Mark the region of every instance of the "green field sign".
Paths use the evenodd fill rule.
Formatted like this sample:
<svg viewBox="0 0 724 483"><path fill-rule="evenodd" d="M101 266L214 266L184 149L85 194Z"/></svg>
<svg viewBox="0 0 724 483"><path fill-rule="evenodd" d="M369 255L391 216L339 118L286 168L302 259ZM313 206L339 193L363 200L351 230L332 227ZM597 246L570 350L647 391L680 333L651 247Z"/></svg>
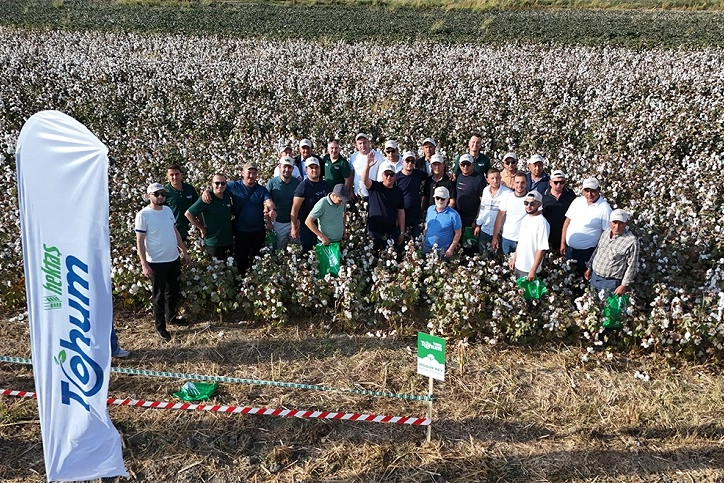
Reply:
<svg viewBox="0 0 724 483"><path fill-rule="evenodd" d="M422 332L418 332L418 345L417 368L417 373L440 381L444 381L445 375L445 339L433 336Z"/></svg>

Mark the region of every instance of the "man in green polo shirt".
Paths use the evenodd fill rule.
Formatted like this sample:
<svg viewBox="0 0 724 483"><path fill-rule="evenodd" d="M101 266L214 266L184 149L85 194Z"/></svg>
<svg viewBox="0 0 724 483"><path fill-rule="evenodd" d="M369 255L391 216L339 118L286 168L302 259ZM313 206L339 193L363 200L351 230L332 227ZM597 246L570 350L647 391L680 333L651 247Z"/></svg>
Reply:
<svg viewBox="0 0 724 483"><path fill-rule="evenodd" d="M276 176L267 182L266 186L276 207L277 215L276 219L273 223L274 231L276 234L276 250L283 250L287 245L290 237L291 227L291 211L295 190L301 181L292 175L294 167L294 160L289 156L283 156L279 162L279 176Z"/></svg>
<svg viewBox="0 0 724 483"><path fill-rule="evenodd" d="M204 203L202 199L198 199L184 214L189 223L198 229L203 239L206 250L209 255L220 260L225 260L230 256L233 243L231 216L231 197L226 191L227 180L225 175L217 173L212 176L212 184L213 195L210 203Z"/></svg>
<svg viewBox="0 0 724 483"><path fill-rule="evenodd" d="M322 171L323 177L328 184L331 191L336 184L344 184L348 190L348 195L352 195L352 173L351 166L348 160L340 154L340 146L338 140L332 140L328 142L327 152L322 159L322 163L323 167Z"/></svg>
<svg viewBox="0 0 724 483"><path fill-rule="evenodd" d="M333 242L341 241L344 235L346 219L345 205L349 200L348 191L347 187L340 183L334 186L333 191L317 202L305 221L306 226L315 234L320 242L326 246Z"/></svg>
<svg viewBox="0 0 724 483"><path fill-rule="evenodd" d="M164 187L167 192L167 196L165 204L170 208L175 218L175 225L179 232L183 241L187 242L189 223L185 215L186 211L198 200L198 194L194 187L189 184L183 182L183 173L179 166L174 164L167 167L166 171L166 175L169 182Z"/></svg>

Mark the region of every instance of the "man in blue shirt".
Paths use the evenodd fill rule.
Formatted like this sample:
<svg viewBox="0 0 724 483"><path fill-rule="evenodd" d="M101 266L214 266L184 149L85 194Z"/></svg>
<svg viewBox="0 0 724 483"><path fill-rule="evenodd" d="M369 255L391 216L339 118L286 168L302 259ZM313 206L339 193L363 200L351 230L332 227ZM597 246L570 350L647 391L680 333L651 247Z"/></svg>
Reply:
<svg viewBox="0 0 724 483"><path fill-rule="evenodd" d="M459 243L462 233L462 222L460 216L457 211L448 206L450 196L448 188L443 187L437 187L434 192L434 206L430 206L427 211L425 226L424 243L423 249L424 253L428 253L434 250L446 257L451 257L454 253Z"/></svg>

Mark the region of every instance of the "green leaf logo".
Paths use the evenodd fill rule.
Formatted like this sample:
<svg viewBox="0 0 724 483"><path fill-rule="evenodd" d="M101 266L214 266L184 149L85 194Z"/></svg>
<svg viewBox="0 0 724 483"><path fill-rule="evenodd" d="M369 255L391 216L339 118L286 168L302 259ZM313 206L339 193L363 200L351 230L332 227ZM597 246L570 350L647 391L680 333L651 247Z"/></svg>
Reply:
<svg viewBox="0 0 724 483"><path fill-rule="evenodd" d="M61 350L57 356L54 356L54 360L57 365L59 365L65 362L66 358L66 354L65 350Z"/></svg>

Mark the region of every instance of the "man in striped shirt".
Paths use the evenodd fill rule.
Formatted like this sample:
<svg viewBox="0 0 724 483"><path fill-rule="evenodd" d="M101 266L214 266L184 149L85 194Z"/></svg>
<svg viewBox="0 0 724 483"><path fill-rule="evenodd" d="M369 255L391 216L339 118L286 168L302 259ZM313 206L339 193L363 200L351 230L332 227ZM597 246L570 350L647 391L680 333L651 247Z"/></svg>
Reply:
<svg viewBox="0 0 724 483"><path fill-rule="evenodd" d="M639 243L637 237L626 228L630 215L622 209L615 209L610 216L610 227L603 232L596 248L588 263L584 277L590 281L591 286L599 300L605 301L612 292L620 296L627 292L633 281L638 271L639 251Z"/></svg>

